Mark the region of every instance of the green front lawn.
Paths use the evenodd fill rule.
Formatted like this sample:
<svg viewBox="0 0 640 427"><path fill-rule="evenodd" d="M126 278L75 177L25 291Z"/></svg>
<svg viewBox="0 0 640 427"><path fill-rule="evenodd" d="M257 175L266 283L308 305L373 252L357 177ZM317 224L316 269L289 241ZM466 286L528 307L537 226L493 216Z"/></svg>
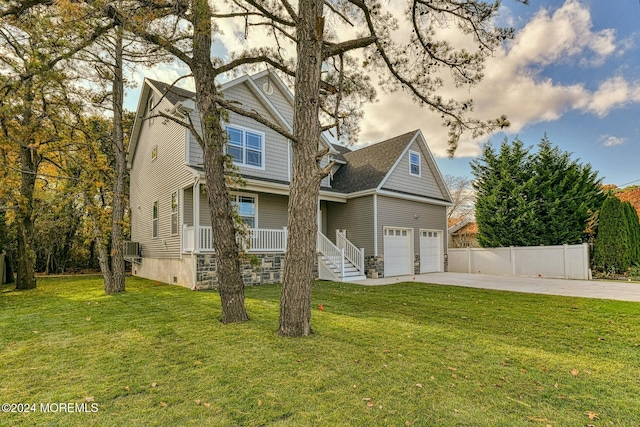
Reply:
<svg viewBox="0 0 640 427"><path fill-rule="evenodd" d="M100 278L63 279L40 279L36 291L14 292L10 286L0 285L0 403L36 403L36 413L20 414L0 413L0 425L123 426L378 426L631 426L640 424L640 304L490 291L412 283L375 287L319 282L313 288L313 336L302 340L277 337L279 286L248 287L246 304L252 320L245 324L220 325L220 302L215 292L200 292L136 278L128 279L126 294L108 297L103 294ZM76 404L90 413L64 413L59 403ZM41 413L40 404L57 404L58 412Z"/></svg>

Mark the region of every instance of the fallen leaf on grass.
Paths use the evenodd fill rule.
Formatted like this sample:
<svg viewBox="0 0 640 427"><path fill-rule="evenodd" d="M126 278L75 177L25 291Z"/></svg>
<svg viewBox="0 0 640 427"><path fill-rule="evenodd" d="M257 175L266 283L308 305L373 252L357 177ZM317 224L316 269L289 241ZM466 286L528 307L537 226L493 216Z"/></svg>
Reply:
<svg viewBox="0 0 640 427"><path fill-rule="evenodd" d="M434 376L430 376L429 380L430 379L432 381L436 380L435 379L435 377Z"/></svg>
<svg viewBox="0 0 640 427"><path fill-rule="evenodd" d="M417 387L422 388L423 388L423 385L419 383L414 385Z"/></svg>
<svg viewBox="0 0 640 427"><path fill-rule="evenodd" d="M87 321L91 321L91 317L87 317L86 320Z"/></svg>
<svg viewBox="0 0 640 427"><path fill-rule="evenodd" d="M593 421L599 419L599 418L598 414L592 411L588 411L584 414L587 415L590 421Z"/></svg>
<svg viewBox="0 0 640 427"><path fill-rule="evenodd" d="M201 361L197 360L194 362L194 365L201 365L202 363Z"/></svg>
<svg viewBox="0 0 640 427"><path fill-rule="evenodd" d="M557 383L555 383L554 386L556 389L559 389L559 384Z"/></svg>
<svg viewBox="0 0 640 427"><path fill-rule="evenodd" d="M85 398L86 402L92 402L94 401L94 397L93 396L89 396Z"/></svg>
<svg viewBox="0 0 640 427"><path fill-rule="evenodd" d="M154 388L157 386L157 383L153 382L152 384L151 382L151 387Z"/></svg>
<svg viewBox="0 0 640 427"><path fill-rule="evenodd" d="M374 406L373 402L367 402L367 407L372 407Z"/></svg>
<svg viewBox="0 0 640 427"><path fill-rule="evenodd" d="M405 426L409 427L410 425L411 427L411 422L410 421L406 421L405 424Z"/></svg>
<svg viewBox="0 0 640 427"><path fill-rule="evenodd" d="M573 376L577 376L579 372L578 370L574 368L575 369L572 369L571 373Z"/></svg>
<svg viewBox="0 0 640 427"><path fill-rule="evenodd" d="M259 407L262 406L263 402L260 400L258 400L257 404Z"/></svg>
<svg viewBox="0 0 640 427"><path fill-rule="evenodd" d="M520 372L527 373L528 372L527 369L523 368L519 369L522 371Z"/></svg>
<svg viewBox="0 0 640 427"><path fill-rule="evenodd" d="M212 405L209 403L204 403L203 405L206 407L210 407Z"/></svg>
<svg viewBox="0 0 640 427"><path fill-rule="evenodd" d="M160 402L160 406L165 407L167 407L167 403L165 402Z"/></svg>
<svg viewBox="0 0 640 427"><path fill-rule="evenodd" d="M456 377L457 379L457 375L454 373L450 376L455 379Z"/></svg>
<svg viewBox="0 0 640 427"><path fill-rule="evenodd" d="M453 371L457 371L457 368L449 367L446 369Z"/></svg>
<svg viewBox="0 0 640 427"><path fill-rule="evenodd" d="M128 391L132 390L131 389L131 388L132 387L128 386L123 387Z"/></svg>

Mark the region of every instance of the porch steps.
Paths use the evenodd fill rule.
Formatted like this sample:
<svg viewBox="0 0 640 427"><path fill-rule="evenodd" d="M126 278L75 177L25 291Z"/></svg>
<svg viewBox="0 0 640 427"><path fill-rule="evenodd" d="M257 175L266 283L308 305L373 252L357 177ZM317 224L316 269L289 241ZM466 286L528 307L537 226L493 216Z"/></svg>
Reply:
<svg viewBox="0 0 640 427"><path fill-rule="evenodd" d="M340 257L335 257L322 255L320 259L325 265L338 279L338 280L346 282L351 281L362 280L366 279L366 276L360 274L357 268L349 261L345 258L344 276L341 277L341 272L339 266Z"/></svg>

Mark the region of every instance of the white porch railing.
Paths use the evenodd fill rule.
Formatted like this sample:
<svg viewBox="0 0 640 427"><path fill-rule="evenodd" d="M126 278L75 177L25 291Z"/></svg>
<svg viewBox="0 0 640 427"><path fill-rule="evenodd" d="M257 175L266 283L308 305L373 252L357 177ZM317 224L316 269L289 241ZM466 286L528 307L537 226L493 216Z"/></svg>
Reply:
<svg viewBox="0 0 640 427"><path fill-rule="evenodd" d="M365 271L364 252L363 248L359 249L351 242L346 238L346 230L336 230L336 246L344 251L344 255L362 275Z"/></svg>
<svg viewBox="0 0 640 427"><path fill-rule="evenodd" d="M344 277L345 273L345 256L344 249L340 249L329 240L325 235L318 231L317 236L317 250L329 261L337 268L339 273L339 277ZM321 278L323 278L321 274Z"/></svg>
<svg viewBox="0 0 640 427"><path fill-rule="evenodd" d="M283 229L249 229L244 239L240 236L237 237L238 241L247 252L286 252L287 236L287 230L285 226Z"/></svg>
<svg viewBox="0 0 640 427"><path fill-rule="evenodd" d="M238 242L247 252L286 252L287 230L285 226L283 229L249 229L244 239L240 235L236 237ZM212 227L208 226L200 226L196 234L194 226L185 226L183 234L183 252L189 252L195 249L195 236L198 235L198 249L203 252L209 252L214 251Z"/></svg>

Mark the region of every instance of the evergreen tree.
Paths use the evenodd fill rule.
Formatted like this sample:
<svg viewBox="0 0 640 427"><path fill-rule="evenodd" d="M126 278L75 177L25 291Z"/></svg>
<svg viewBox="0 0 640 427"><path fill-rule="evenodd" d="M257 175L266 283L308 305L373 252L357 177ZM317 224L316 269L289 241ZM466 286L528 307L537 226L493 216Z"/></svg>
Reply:
<svg viewBox="0 0 640 427"><path fill-rule="evenodd" d="M624 207L629 229L630 245L629 258L630 256L630 263L640 266L640 224L636 210L630 202L622 202L623 207Z"/></svg>
<svg viewBox="0 0 640 427"><path fill-rule="evenodd" d="M629 231L629 223L625 208L620 200L613 195L609 195L603 204L599 216L599 221L598 230L594 246L594 263L597 268L605 271L618 272L625 272L630 266L631 258L630 253L631 243L631 239Z"/></svg>
<svg viewBox="0 0 640 427"><path fill-rule="evenodd" d="M590 165L583 165L572 159L570 154L552 146L545 134L538 148L538 153L530 154L531 147L525 148L518 138L510 144L506 138L502 143L498 154L489 143L484 147L482 155L470 164L476 179L473 187L477 190L476 217L479 231L478 242L484 247L553 245L578 243L582 241L589 217L600 207L603 198L596 172L592 171Z"/></svg>

